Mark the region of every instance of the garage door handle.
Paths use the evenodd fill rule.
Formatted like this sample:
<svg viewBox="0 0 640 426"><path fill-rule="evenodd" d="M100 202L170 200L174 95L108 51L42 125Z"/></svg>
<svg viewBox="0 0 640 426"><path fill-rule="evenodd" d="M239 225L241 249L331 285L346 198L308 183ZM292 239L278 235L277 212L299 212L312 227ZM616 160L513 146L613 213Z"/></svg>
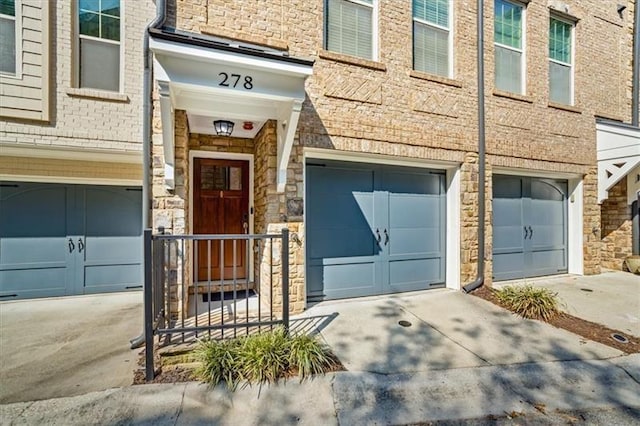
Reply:
<svg viewBox="0 0 640 426"><path fill-rule="evenodd" d="M379 245L381 241L381 237L378 227L376 230L377 240L377 241Z"/></svg>
<svg viewBox="0 0 640 426"><path fill-rule="evenodd" d="M75 245L72 239L70 237L68 241L69 253L72 253L75 248Z"/></svg>
<svg viewBox="0 0 640 426"><path fill-rule="evenodd" d="M529 226L529 239L531 239L533 235L533 230L531 226Z"/></svg>
<svg viewBox="0 0 640 426"><path fill-rule="evenodd" d="M85 246L84 245L82 238L79 238L78 243L78 250L80 254L83 250Z"/></svg>
<svg viewBox="0 0 640 426"><path fill-rule="evenodd" d="M386 229L384 230L385 240L385 247L388 244L389 240L389 236Z"/></svg>
<svg viewBox="0 0 640 426"><path fill-rule="evenodd" d="M526 240L528 236L528 231L526 226L522 227L524 228L525 236L524 234L524 239Z"/></svg>

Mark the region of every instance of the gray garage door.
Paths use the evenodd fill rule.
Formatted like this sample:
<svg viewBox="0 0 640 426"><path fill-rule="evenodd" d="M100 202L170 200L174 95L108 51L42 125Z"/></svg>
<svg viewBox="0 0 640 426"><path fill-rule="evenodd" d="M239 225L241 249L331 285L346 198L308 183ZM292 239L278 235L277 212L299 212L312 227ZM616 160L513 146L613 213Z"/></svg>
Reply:
<svg viewBox="0 0 640 426"><path fill-rule="evenodd" d="M307 164L306 180L307 290L309 300L333 299L425 289L443 284L445 279L445 177L443 173L420 169L315 160Z"/></svg>
<svg viewBox="0 0 640 426"><path fill-rule="evenodd" d="M513 176L494 176L493 183L493 277L497 280L513 279L554 274L567 272L567 181Z"/></svg>
<svg viewBox="0 0 640 426"><path fill-rule="evenodd" d="M141 288L141 193L139 188L29 183L0 182L0 300L109 292Z"/></svg>

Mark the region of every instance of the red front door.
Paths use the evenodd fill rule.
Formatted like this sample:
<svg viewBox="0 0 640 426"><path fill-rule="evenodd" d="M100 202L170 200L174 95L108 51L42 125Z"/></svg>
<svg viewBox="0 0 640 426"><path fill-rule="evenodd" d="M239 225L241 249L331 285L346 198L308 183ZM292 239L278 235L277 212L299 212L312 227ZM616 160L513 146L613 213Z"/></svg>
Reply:
<svg viewBox="0 0 640 426"><path fill-rule="evenodd" d="M249 214L249 161L196 158L194 162L194 209L193 216L194 234L243 234L248 232ZM223 248L220 241L211 241L210 248L207 241L199 241L197 249L197 265L195 269L196 279L200 281L240 278L247 278L248 271L247 243L238 239L234 246L233 240L226 240Z"/></svg>

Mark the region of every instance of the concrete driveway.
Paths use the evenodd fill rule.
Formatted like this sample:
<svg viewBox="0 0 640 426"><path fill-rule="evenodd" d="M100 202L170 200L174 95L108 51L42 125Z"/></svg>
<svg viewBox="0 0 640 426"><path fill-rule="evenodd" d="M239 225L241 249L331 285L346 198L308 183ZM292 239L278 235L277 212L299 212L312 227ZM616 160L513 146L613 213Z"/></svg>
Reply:
<svg viewBox="0 0 640 426"><path fill-rule="evenodd" d="M567 313L592 322L598 323L619 331L640 337L640 275L635 275L627 272L615 271L608 271L599 275L589 276L568 276L548 278L538 278L527 282L534 285L548 288L558 293L564 304L563 308Z"/></svg>
<svg viewBox="0 0 640 426"><path fill-rule="evenodd" d="M620 351L538 321L525 320L482 299L456 291L442 289L398 295L319 303L293 321L293 328L313 318L322 336L332 348L347 370L386 374L423 372L427 371L499 365L561 361L606 359L623 355ZM412 325L405 327L400 325L400 321L407 321Z"/></svg>
<svg viewBox="0 0 640 426"><path fill-rule="evenodd" d="M139 334L142 329L142 292L130 292L87 296L41 299L0 303L0 403L28 401L77 395L131 384L138 351L129 350L129 339Z"/></svg>

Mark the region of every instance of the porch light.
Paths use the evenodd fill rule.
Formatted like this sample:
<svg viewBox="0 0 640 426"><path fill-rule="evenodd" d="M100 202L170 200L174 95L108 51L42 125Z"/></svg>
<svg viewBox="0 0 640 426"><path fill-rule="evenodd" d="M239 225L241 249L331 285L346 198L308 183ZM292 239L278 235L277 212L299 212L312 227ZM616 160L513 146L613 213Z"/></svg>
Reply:
<svg viewBox="0 0 640 426"><path fill-rule="evenodd" d="M215 131L217 135L225 136L229 136L233 133L234 123L230 121L224 120L217 120L213 122Z"/></svg>

